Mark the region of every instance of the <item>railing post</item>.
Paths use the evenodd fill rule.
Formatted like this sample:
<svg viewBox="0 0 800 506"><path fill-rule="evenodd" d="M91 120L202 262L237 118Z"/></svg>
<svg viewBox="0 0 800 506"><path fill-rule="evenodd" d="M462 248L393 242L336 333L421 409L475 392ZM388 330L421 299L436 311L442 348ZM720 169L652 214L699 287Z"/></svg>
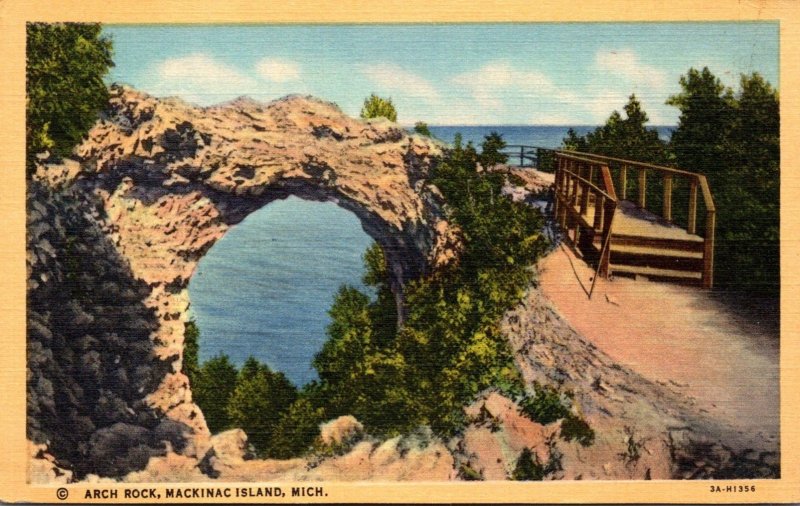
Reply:
<svg viewBox="0 0 800 506"><path fill-rule="evenodd" d="M638 200L637 204L639 208L645 208L646 202L646 174L645 170L640 168L638 175L639 190L638 195Z"/></svg>
<svg viewBox="0 0 800 506"><path fill-rule="evenodd" d="M595 211L593 223L593 227L595 231L600 231L602 227L604 210L605 198L601 193L595 191Z"/></svg>
<svg viewBox="0 0 800 506"><path fill-rule="evenodd" d="M607 279L610 273L610 264L612 233L611 229L616 208L616 202L610 199L604 201L604 212L601 239L601 256L599 259L599 264L598 275Z"/></svg>
<svg viewBox="0 0 800 506"><path fill-rule="evenodd" d="M704 288L709 289L713 287L714 242L715 226L715 211L707 211L706 216L706 232L704 248L702 283Z"/></svg>
<svg viewBox="0 0 800 506"><path fill-rule="evenodd" d="M581 183L582 194L581 192L580 213L583 217L587 214L589 199L590 195L589 186Z"/></svg>
<svg viewBox="0 0 800 506"><path fill-rule="evenodd" d="M524 167L524 146L521 145L520 148L520 166L523 167Z"/></svg>
<svg viewBox="0 0 800 506"><path fill-rule="evenodd" d="M698 183L696 179L690 179L689 204L687 226L687 232L690 234L695 234L696 232L697 197Z"/></svg>
<svg viewBox="0 0 800 506"><path fill-rule="evenodd" d="M625 200L627 196L627 165L623 164L622 163L620 171L620 191L619 196L620 200Z"/></svg>
<svg viewBox="0 0 800 506"><path fill-rule="evenodd" d="M663 176L663 206L662 215L664 219L670 222L672 221L672 183L673 179L671 174L667 174Z"/></svg>

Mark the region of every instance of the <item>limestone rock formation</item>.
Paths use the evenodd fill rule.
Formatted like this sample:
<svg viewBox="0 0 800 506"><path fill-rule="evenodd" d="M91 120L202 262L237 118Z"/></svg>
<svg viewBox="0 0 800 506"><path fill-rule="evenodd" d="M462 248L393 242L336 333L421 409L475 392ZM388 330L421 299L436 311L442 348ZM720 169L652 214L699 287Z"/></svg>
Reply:
<svg viewBox="0 0 800 506"><path fill-rule="evenodd" d="M29 436L37 443L50 442L50 451L69 466L86 463L76 474L95 473L116 475L145 466L148 457L164 454L167 444L186 455L204 455L212 443L202 413L193 403L187 377L181 373L184 325L189 304L187 287L198 261L227 230L269 202L295 195L306 199L332 201L358 215L365 230L383 246L399 308L402 283L457 259L460 232L445 220L441 194L426 181L442 145L383 120L363 121L347 117L335 105L309 97L292 96L267 104L241 99L210 108L198 108L176 99L160 100L126 87L112 87L109 108L77 149L78 161L39 169L37 179L50 189L29 194L29 357ZM103 445L119 446L131 456L112 463ZM62 205L50 190L72 195ZM192 434L188 442L182 440L182 430ZM71 423L75 430L67 430L58 423Z"/></svg>

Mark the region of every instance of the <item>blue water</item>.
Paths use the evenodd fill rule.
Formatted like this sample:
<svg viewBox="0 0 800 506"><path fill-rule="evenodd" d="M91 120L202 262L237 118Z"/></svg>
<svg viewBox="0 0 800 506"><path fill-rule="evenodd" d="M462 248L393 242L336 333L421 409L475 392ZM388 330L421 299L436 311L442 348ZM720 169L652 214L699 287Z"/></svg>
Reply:
<svg viewBox="0 0 800 506"><path fill-rule="evenodd" d="M563 139L566 135L569 128L573 128L579 135L583 135L595 129L595 125L554 126L550 125L505 125L495 126L487 125L485 126L429 126L431 133L436 137L445 142L452 143L457 132L462 134L463 144L471 140L478 149L485 136L495 130L501 134L507 145L526 145L547 148L557 148L561 146ZM654 126L662 139L668 140L674 127L670 126Z"/></svg>
<svg viewBox="0 0 800 506"><path fill-rule="evenodd" d="M311 361L326 339L325 329L329 322L327 312L340 285L346 283L364 289L361 280L363 273L362 254L373 241L362 229L357 216L330 202L320 203L291 197L274 202L255 212L230 230L201 260L189 285L191 304L190 312L201 330L199 358L203 361L221 352L226 354L239 366L251 355L286 375L295 385L302 385L316 378Z"/></svg>
<svg viewBox="0 0 800 506"><path fill-rule="evenodd" d="M201 260L189 286L191 313L201 329L200 360L205 360L221 352L228 354L234 363L241 365L251 354L274 369L283 371L292 382L301 386L317 377L310 363L326 339L325 329L330 321L327 311L339 286L346 283L364 289L361 280L363 269L362 255L373 240L363 231L356 216L332 203L311 202L292 197L285 200L273 202L232 228ZM452 142L455 132L461 132L465 143L471 139L478 147L485 135L496 129L508 144L521 144L558 148L569 127L558 126L431 126L431 132L443 141ZM578 134L584 134L594 126L574 126ZM669 135L669 127L658 127L661 135Z"/></svg>

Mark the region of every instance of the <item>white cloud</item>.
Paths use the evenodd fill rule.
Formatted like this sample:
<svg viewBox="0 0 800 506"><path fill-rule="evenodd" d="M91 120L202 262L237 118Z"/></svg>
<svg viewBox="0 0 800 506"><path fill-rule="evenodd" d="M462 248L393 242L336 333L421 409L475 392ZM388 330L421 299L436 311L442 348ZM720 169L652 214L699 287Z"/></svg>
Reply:
<svg viewBox="0 0 800 506"><path fill-rule="evenodd" d="M430 104L438 103L442 98L435 86L426 79L395 64L389 63L379 63L381 64L360 65L359 70L366 78L379 88L378 92L384 92L399 93L409 98L425 100Z"/></svg>
<svg viewBox="0 0 800 506"><path fill-rule="evenodd" d="M653 89L661 90L667 85L667 73L661 69L640 61L639 57L634 51L627 49L613 51L598 51L595 56L595 63L599 70L620 75L628 79L632 84L642 86Z"/></svg>
<svg viewBox="0 0 800 506"><path fill-rule="evenodd" d="M295 62L279 59L264 58L256 63L255 68L256 72L261 78L271 82L282 83L290 81L296 81L300 79L301 73L300 65Z"/></svg>
<svg viewBox="0 0 800 506"><path fill-rule="evenodd" d="M167 59L157 64L155 73L157 80L151 92L161 95L178 95L187 100L203 104L207 104L245 94L258 94L258 89L256 80L237 69L206 54L197 53L187 56Z"/></svg>
<svg viewBox="0 0 800 506"><path fill-rule="evenodd" d="M466 90L470 97L485 114L497 116L512 109L522 111L526 109L534 111L533 121L541 123L564 122L563 109L580 101L580 97L573 92L560 87L551 79L541 72L517 69L508 62L499 61L489 63L478 69L460 74L452 78L453 84Z"/></svg>

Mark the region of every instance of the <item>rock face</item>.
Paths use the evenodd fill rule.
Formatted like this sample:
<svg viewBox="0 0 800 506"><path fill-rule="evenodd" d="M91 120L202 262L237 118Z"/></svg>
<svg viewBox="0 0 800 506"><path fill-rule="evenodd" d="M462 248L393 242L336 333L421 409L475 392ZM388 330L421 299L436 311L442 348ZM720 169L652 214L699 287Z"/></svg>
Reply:
<svg viewBox="0 0 800 506"><path fill-rule="evenodd" d="M109 108L76 152L80 162L44 168L37 174L51 189L66 188L71 201L51 204L59 199L38 190L30 193L29 234L29 360L30 368L29 437L38 443L51 441L50 451L70 468L83 458L87 464L76 475L92 472L116 475L141 467L152 454L162 454L167 441L178 451L181 444L177 437L151 438L139 428L179 434L178 426L193 433L191 451L203 456L210 445L208 429L198 408L193 404L189 384L181 372L185 315L189 304L187 286L199 260L229 228L272 201L294 195L311 200L332 201L358 215L366 232L382 245L392 277L392 287L401 309L400 288L405 281L455 260L460 245L458 231L444 219L442 196L426 180L441 147L436 141L410 134L391 122L380 120L365 122L347 117L334 105L309 97L292 96L267 104L242 99L210 108L197 108L178 100L160 100L128 88L113 86ZM99 463L110 456L99 450L101 443L127 448L143 462L127 460L98 470ZM158 429L164 415L175 427ZM65 430L66 420L51 423L66 415L75 431ZM97 455L85 460L89 440ZM54 329L64 327L71 335L62 337ZM64 273L78 262L77 274ZM146 441L140 449L133 441Z"/></svg>
<svg viewBox="0 0 800 506"><path fill-rule="evenodd" d="M149 286L133 277L127 264L108 239L98 220L100 212L90 201L75 193L57 195L33 181L28 191L27 258L27 360L28 438L42 446L36 451L44 456L31 467L31 480L39 479L51 472L60 477L58 466L70 469L78 478L101 467L109 474L121 474L133 468L143 467L150 457L166 454L168 446L177 451L185 450L189 428L180 423L165 418L145 402L144 395L155 390L172 368L171 362L156 358L151 334L159 327L155 312L144 303L151 292ZM42 459L55 463L50 472L42 470Z"/></svg>

